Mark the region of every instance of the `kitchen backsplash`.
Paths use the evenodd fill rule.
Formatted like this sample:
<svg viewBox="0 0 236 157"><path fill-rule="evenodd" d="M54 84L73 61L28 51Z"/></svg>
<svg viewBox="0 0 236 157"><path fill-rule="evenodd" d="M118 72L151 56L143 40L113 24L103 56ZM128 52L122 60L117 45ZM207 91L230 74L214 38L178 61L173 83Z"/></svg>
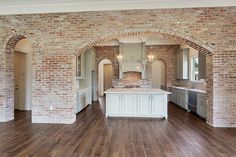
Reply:
<svg viewBox="0 0 236 157"><path fill-rule="evenodd" d="M205 90L206 90L206 83L203 79L203 81L196 81L182 80L177 80L175 84L175 86L187 87L196 89Z"/></svg>
<svg viewBox="0 0 236 157"><path fill-rule="evenodd" d="M139 72L127 72L123 74L123 81L127 84L133 84L135 82L139 82L137 81L141 80L141 73Z"/></svg>

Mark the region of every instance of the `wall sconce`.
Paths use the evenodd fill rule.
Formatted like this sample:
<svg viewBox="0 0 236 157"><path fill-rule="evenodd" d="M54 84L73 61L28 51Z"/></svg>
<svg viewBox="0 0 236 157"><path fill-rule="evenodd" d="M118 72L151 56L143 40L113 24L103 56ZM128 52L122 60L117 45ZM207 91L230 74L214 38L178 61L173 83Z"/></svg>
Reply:
<svg viewBox="0 0 236 157"><path fill-rule="evenodd" d="M147 58L149 62L153 62L155 57L153 54L149 54L147 57Z"/></svg>
<svg viewBox="0 0 236 157"><path fill-rule="evenodd" d="M117 58L118 62L122 62L123 60L123 55L117 55Z"/></svg>

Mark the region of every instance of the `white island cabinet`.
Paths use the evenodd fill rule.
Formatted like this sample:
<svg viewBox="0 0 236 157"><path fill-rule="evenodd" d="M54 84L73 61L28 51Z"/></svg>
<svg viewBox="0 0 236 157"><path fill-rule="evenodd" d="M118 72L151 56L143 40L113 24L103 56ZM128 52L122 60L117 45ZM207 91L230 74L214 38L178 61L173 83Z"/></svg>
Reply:
<svg viewBox="0 0 236 157"><path fill-rule="evenodd" d="M106 91L105 90L106 96L106 117L163 117L167 119L168 115L167 113L168 109L167 100L167 95L171 93L159 89L141 88L111 88Z"/></svg>

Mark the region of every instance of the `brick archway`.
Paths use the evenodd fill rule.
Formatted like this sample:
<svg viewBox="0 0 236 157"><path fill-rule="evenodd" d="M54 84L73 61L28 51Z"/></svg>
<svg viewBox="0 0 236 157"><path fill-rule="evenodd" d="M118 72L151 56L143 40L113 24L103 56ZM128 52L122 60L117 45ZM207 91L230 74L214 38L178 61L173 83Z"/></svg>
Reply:
<svg viewBox="0 0 236 157"><path fill-rule="evenodd" d="M0 104L0 121L6 122L7 121L14 119L14 49L16 44L21 40L27 38L23 35L19 35L14 32L8 36L6 41L4 50L2 55L5 59L3 60L5 61L4 63L0 65L1 72L0 85L2 87L0 90L1 99Z"/></svg>
<svg viewBox="0 0 236 157"><path fill-rule="evenodd" d="M118 30L106 33L103 33L96 36L92 37L83 43L78 47L74 49L72 53L76 55L83 52L96 45L104 42L122 37L139 36L157 37L172 40L182 44L185 44L197 50L202 53L209 54L213 53L215 49L211 46L203 42L202 41L190 36L187 34L185 34L169 30L152 28L131 28L133 29Z"/></svg>
<svg viewBox="0 0 236 157"><path fill-rule="evenodd" d="M90 38L86 41L82 43L79 47L73 49L72 52L75 55L77 55L83 52L84 52L92 47L104 42L122 37L142 36L155 37L155 36L160 38L169 39L181 44L185 44L197 50L201 53L207 54L207 86L207 118L206 122L211 125L213 125L213 55L215 51L215 50L214 46L208 44L198 39L183 33L178 32L169 30L154 28L131 28L133 29L117 30L110 32L103 33L96 36Z"/></svg>

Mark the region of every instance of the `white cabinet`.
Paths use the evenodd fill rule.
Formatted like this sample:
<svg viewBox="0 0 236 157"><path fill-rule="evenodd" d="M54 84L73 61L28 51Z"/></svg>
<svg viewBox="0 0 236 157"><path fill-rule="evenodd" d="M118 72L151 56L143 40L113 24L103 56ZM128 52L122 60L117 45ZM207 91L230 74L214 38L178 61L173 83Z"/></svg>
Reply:
<svg viewBox="0 0 236 157"><path fill-rule="evenodd" d="M181 107L185 109L186 110L188 110L188 91L183 89L182 91L182 89L178 89L176 88L170 87L170 90L172 94L171 93L170 98L171 102L172 102Z"/></svg>
<svg viewBox="0 0 236 157"><path fill-rule="evenodd" d="M199 80L202 79L206 79L206 54L202 53L197 54L200 56L198 56L199 60L199 68L198 66L199 74Z"/></svg>
<svg viewBox="0 0 236 157"><path fill-rule="evenodd" d="M121 95L117 94L110 94L109 99L107 102L111 105L107 106L106 110L109 110L110 114L117 115L121 112Z"/></svg>
<svg viewBox="0 0 236 157"><path fill-rule="evenodd" d="M151 110L152 108L151 109L152 101L152 95L146 94L141 94L143 95L138 95L138 109L137 113L140 115L147 115L151 114Z"/></svg>
<svg viewBox="0 0 236 157"><path fill-rule="evenodd" d="M125 94L121 95L121 103L122 107L121 105L122 109L121 109L123 113L123 114L132 115L136 114L136 104L137 98L136 100L136 95L130 94Z"/></svg>
<svg viewBox="0 0 236 157"><path fill-rule="evenodd" d="M181 49L177 52L176 57L176 79L189 79L189 48L184 48L182 49Z"/></svg>
<svg viewBox="0 0 236 157"><path fill-rule="evenodd" d="M190 90L192 93L197 95L197 99L194 101L197 108L197 111L195 111L200 117L205 118L206 118L206 94L201 92L194 91L190 89L189 90L176 88L172 87L170 87L171 94L170 97L171 102L172 102L181 107L187 110L188 111L192 110L191 109L188 104L189 98L192 99L191 96L188 91ZM193 109L192 111L194 111Z"/></svg>
<svg viewBox="0 0 236 157"><path fill-rule="evenodd" d="M91 88L87 88L79 90L77 92L77 113L84 109L88 104L91 104Z"/></svg>
<svg viewBox="0 0 236 157"><path fill-rule="evenodd" d="M111 94L110 93L109 98L107 102L111 105L108 105L106 109L108 110L111 115L119 115L123 114L124 115L132 115L136 114L136 95L130 94Z"/></svg>
<svg viewBox="0 0 236 157"><path fill-rule="evenodd" d="M206 118L206 94L202 93L197 93L197 114L203 118Z"/></svg>
<svg viewBox="0 0 236 157"><path fill-rule="evenodd" d="M83 79L84 77L84 55L86 54L83 53L79 55L76 57L76 73L77 79Z"/></svg>
<svg viewBox="0 0 236 157"><path fill-rule="evenodd" d="M163 94L139 94L119 93L106 93L106 116L117 117L163 117L167 118L167 95Z"/></svg>
<svg viewBox="0 0 236 157"><path fill-rule="evenodd" d="M165 95L153 95L152 98L152 115L159 116L163 115L163 114L167 113L167 107L163 104L167 104L167 96ZM164 116L167 117L167 115Z"/></svg>

